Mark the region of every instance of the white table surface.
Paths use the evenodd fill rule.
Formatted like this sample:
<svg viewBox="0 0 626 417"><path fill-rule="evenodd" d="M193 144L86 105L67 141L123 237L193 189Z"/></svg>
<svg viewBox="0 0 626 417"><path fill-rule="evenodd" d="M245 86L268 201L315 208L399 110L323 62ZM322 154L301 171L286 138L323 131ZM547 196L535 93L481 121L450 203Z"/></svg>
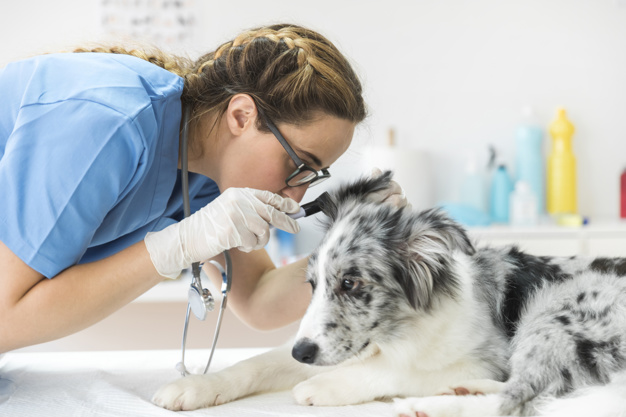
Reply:
<svg viewBox="0 0 626 417"><path fill-rule="evenodd" d="M63 352L37 353L9 353L0 358L0 378L8 378L15 383L15 391L7 401L0 404L0 417L54 417L103 416L107 417L128 416L231 416L235 417L260 416L391 416L391 403L375 402L359 405L340 407L310 407L297 405L288 391L257 395L215 407L188 412L172 412L151 404L151 397L160 386L180 377L173 367L180 357L180 352L171 350L149 351ZM210 370L218 370L267 349L250 349L217 349ZM202 368L207 358L208 350L190 350L187 354L187 364L190 369Z"/></svg>

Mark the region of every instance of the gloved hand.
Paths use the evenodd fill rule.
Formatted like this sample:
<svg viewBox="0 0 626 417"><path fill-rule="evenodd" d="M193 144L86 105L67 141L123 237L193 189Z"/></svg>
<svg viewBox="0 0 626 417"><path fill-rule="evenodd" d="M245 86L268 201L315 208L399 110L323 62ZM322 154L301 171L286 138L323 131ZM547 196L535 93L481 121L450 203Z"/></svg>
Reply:
<svg viewBox="0 0 626 417"><path fill-rule="evenodd" d="M270 238L269 224L291 233L297 233L300 229L298 223L285 214L299 211L299 204L290 198L284 198L271 192L245 188L229 188L212 202L185 219L158 232L149 233L144 240L153 263L160 275L173 279L177 278L183 269L195 262L200 262L213 257L228 249L235 248L245 252L263 248Z"/></svg>
<svg viewBox="0 0 626 417"><path fill-rule="evenodd" d="M392 180L386 189L373 193L368 194L366 198L370 201L377 203L385 203L390 204L396 207L401 207L410 206L403 189L397 182ZM383 174L379 168L373 168L370 174L371 178L375 178Z"/></svg>

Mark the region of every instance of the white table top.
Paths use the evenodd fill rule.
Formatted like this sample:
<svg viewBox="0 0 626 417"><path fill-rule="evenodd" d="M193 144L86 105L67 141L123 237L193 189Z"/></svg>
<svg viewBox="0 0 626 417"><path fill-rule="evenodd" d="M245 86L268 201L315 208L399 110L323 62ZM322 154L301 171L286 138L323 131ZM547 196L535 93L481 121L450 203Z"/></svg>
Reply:
<svg viewBox="0 0 626 417"><path fill-rule="evenodd" d="M288 391L257 395L216 407L187 412L173 412L153 405L150 400L155 391L162 385L178 378L179 374L174 369L174 364L179 361L180 352L171 350L157 351L58 352L42 353L9 353L0 359L0 378L8 378L14 382L16 390L6 402L0 404L0 416L13 417L134 416L231 416L235 417L262 416L355 416L363 417L391 415L391 403L373 402L360 405L340 407L309 407L297 405ZM218 370L266 350L258 349L217 349L211 370ZM203 367L208 357L208 350L190 350L187 354L187 365L191 369Z"/></svg>

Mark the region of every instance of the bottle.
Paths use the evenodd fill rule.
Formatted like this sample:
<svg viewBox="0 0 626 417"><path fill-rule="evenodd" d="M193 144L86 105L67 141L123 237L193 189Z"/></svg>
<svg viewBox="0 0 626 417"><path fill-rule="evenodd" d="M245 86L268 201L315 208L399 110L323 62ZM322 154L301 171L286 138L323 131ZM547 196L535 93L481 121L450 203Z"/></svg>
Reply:
<svg viewBox="0 0 626 417"><path fill-rule="evenodd" d="M621 203L620 208L620 216L622 219L626 219L626 169L625 167L623 173L622 171L622 175L620 178L620 199Z"/></svg>
<svg viewBox="0 0 626 417"><path fill-rule="evenodd" d="M479 163L475 154L471 152L468 156L465 173L461 190L461 203L477 210L482 213L487 214L487 197L485 179L482 170L478 169Z"/></svg>
<svg viewBox="0 0 626 417"><path fill-rule="evenodd" d="M523 123L516 129L516 171L515 180L524 182L530 187L530 191L534 193L536 201L538 214L544 212L545 208L545 192L544 163L542 150L544 133L535 117L531 107L525 107L523 111L524 115Z"/></svg>
<svg viewBox="0 0 626 417"><path fill-rule="evenodd" d="M514 190L510 195L510 224L516 226L533 226L537 224L538 217L537 200L535 194L528 183L519 179L515 184Z"/></svg>
<svg viewBox="0 0 626 417"><path fill-rule="evenodd" d="M501 223L509 223L509 210L510 194L513 188L511 179L504 164L500 164L497 168L493 175L491 187L490 204L490 214L492 222Z"/></svg>
<svg viewBox="0 0 626 417"><path fill-rule="evenodd" d="M575 129L572 123L567 119L565 110L561 108L558 111L557 117L550 126L549 130L552 138L552 150L548 159L547 170L547 209L550 214L577 214L576 175L576 161L572 149L572 139Z"/></svg>

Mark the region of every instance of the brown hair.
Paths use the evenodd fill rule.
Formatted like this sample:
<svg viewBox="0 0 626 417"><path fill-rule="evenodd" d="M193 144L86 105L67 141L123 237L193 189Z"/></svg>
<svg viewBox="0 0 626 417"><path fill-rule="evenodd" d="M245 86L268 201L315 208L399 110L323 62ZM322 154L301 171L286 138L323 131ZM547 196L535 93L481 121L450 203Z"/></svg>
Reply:
<svg viewBox="0 0 626 417"><path fill-rule="evenodd" d="M362 96L362 88L358 78L346 59L329 40L314 31L295 25L279 24L245 31L234 39L219 46L216 51L208 53L194 62L178 57L165 54L157 50L149 52L138 49L127 50L119 47L109 48L78 49L74 52L107 52L133 55L158 65L184 78L185 82L181 99L183 103L191 108L194 119L210 112L221 116L225 111L232 96L239 93L249 94L264 111L267 116L276 123L302 124L310 121L316 111L357 123L362 121L367 114ZM259 121L258 128L267 132L267 127Z"/></svg>

